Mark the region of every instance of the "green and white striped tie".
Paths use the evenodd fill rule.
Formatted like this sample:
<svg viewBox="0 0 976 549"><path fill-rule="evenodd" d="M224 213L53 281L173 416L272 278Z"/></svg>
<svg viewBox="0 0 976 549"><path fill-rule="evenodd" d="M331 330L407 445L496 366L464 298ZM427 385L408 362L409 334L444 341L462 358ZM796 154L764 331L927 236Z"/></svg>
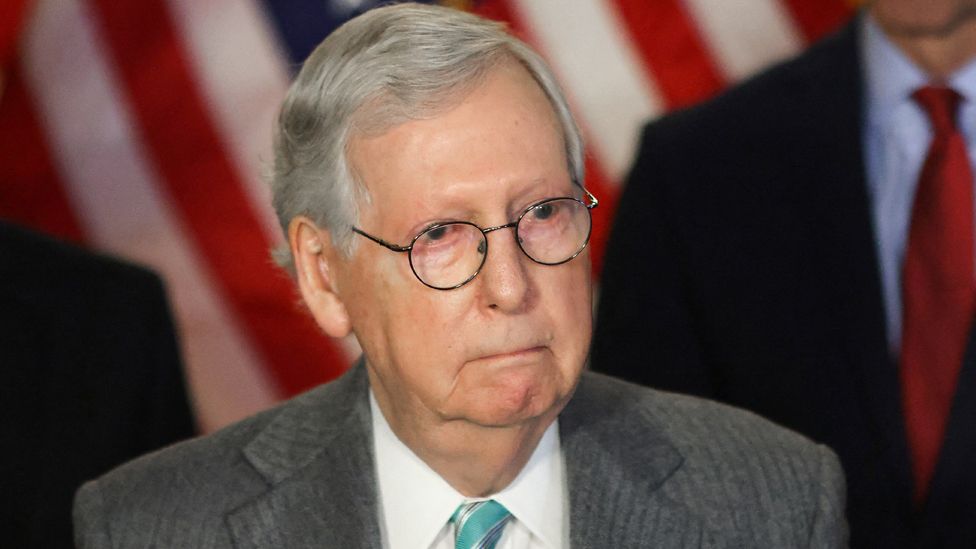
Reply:
<svg viewBox="0 0 976 549"><path fill-rule="evenodd" d="M493 500L487 500L460 505L451 518L451 522L456 525L455 549L493 549L500 538L504 527L512 516L504 506Z"/></svg>

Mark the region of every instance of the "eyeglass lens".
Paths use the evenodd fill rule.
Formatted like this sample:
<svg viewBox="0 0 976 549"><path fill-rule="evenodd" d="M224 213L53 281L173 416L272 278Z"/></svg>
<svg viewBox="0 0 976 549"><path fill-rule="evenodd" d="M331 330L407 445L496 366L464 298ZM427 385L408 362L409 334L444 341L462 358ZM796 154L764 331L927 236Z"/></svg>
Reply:
<svg viewBox="0 0 976 549"><path fill-rule="evenodd" d="M485 261L488 244L486 235L476 225L466 222L455 222L436 226L422 233L414 240L410 254L411 267L418 278L424 283L434 288L447 289L462 285L477 275ZM542 202L531 207L521 215L515 228L517 241L523 252L535 262L548 265L556 265L567 261L578 255L587 244L590 232L591 222L587 207L581 202L571 198L559 198Z"/></svg>

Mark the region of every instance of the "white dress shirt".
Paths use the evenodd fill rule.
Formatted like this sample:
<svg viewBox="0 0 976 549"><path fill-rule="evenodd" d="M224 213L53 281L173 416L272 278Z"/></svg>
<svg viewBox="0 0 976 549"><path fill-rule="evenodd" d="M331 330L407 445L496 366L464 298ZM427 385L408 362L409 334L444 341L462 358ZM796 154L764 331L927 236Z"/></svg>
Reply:
<svg viewBox="0 0 976 549"><path fill-rule="evenodd" d="M556 549L568 546L568 495L564 474L564 463L559 441L557 421L549 426L524 468L509 486L488 498L467 498L459 493L425 463L395 435L379 408L371 390L370 397L378 494L378 509L384 549L453 549L455 532L449 520L460 503L482 499L493 499L502 504L513 515L495 549Z"/></svg>
<svg viewBox="0 0 976 549"><path fill-rule="evenodd" d="M890 41L869 14L862 18L861 50L864 67L865 103L864 139L866 174L875 232L887 324L887 335L891 357L900 356L902 320L901 275L907 244L913 200L919 177L933 135L927 115L910 96L915 90L930 83L928 75ZM956 121L966 141L971 162L976 168L976 60L973 60L950 76L944 84L953 88L963 97Z"/></svg>

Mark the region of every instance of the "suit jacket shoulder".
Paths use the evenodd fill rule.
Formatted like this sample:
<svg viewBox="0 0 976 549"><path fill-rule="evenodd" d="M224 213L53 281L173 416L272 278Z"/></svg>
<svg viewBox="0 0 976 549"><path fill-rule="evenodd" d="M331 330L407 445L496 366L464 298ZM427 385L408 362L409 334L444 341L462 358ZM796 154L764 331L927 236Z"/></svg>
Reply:
<svg viewBox="0 0 976 549"><path fill-rule="evenodd" d="M572 504L571 533L575 545L586 547L845 547L847 532L844 520L844 479L838 460L830 450L747 411L706 400L648 389L590 372L560 419L561 438L566 458Z"/></svg>
<svg viewBox="0 0 976 549"><path fill-rule="evenodd" d="M776 143L776 137L788 138L797 130L831 125L853 115L852 128L859 128L859 119L862 83L860 53L858 49L858 22L854 21L836 33L817 43L797 57L773 66L704 103L670 113L645 125L644 140L650 139L653 144L709 152L741 152L755 145L769 146ZM659 142L653 138L659 135L667 137L666 141Z"/></svg>
<svg viewBox="0 0 976 549"><path fill-rule="evenodd" d="M0 397L5 413L0 414L0 447L18 449L4 454L2 465L8 476L7 497L18 504L8 507L0 522L11 525L3 538L12 547L63 547L72 544L71 499L79 484L137 456L194 434L195 428L185 389L177 341L162 282L149 270L0 221L0 358L4 376Z"/></svg>
<svg viewBox="0 0 976 549"><path fill-rule="evenodd" d="M16 293L34 300L47 299L53 301L67 299L79 301L89 301L103 296L97 294L110 290L114 299L118 293L142 294L161 290L161 282L154 273L144 268L104 255L88 251L73 245L0 221L0 247L5 251L0 257L0 293ZM75 291L83 286L98 288L95 296Z"/></svg>
<svg viewBox="0 0 976 549"><path fill-rule="evenodd" d="M828 348L820 340L847 318L821 318L834 314L822 304L839 300L859 308L850 315L872 316L851 333L884 353L883 322L870 213L863 169L861 125L861 83L856 22L794 59L775 67L708 102L650 123L645 129L636 160L620 199L606 253L592 354L593 368L654 387L724 398L715 388L719 381L703 366L728 356L762 359L797 347Z"/></svg>
<svg viewBox="0 0 976 549"><path fill-rule="evenodd" d="M208 436L181 443L141 458L81 487L75 501L76 544L80 547L136 547L149 545L171 547L376 547L380 539L375 517L375 489L365 371L360 366L334 382L320 387Z"/></svg>

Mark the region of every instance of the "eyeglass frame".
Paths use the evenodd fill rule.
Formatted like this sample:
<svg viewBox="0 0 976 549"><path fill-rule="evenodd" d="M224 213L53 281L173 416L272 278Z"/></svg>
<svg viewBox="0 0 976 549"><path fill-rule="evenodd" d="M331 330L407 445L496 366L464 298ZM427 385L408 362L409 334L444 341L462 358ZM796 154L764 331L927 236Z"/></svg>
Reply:
<svg viewBox="0 0 976 549"><path fill-rule="evenodd" d="M518 231L518 225L525 215L536 208L550 202L567 199L575 201L584 206L588 214L599 205L599 200L584 187L577 185L585 194L590 204L585 203L578 198L569 196L551 197L532 204L525 208L516 220L505 224L486 228L481 227L472 222L466 221L453 221L434 224L426 227L413 237L409 245L405 246L396 245L367 233L355 226L351 227L352 231L394 252L400 253L404 252L408 253L408 263L416 279L426 286L435 290L448 291L462 287L477 277L487 260L489 245L487 235L495 231L508 228L514 228L516 237L515 241L524 255L537 264L552 266L560 265L569 262L585 250L592 234L592 217L590 217L590 225L582 246L571 256L561 261L553 263L548 263L536 260L526 251L517 237ZM414 267L411 252L417 240L422 236L432 230L445 226L460 224L470 225L482 232L485 249L481 263L472 275L457 285L449 287L440 287L431 285L422 279Z"/></svg>

